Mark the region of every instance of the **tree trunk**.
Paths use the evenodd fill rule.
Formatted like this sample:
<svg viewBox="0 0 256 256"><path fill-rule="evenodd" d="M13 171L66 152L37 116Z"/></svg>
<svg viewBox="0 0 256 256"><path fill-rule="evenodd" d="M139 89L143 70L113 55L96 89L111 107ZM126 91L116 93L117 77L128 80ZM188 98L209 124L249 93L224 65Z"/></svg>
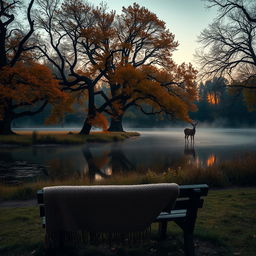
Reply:
<svg viewBox="0 0 256 256"><path fill-rule="evenodd" d="M11 129L11 124L13 120L13 119L12 115L8 115L8 113L5 113L3 118L4 119L0 120L0 132L1 136L2 134L6 135L15 134Z"/></svg>
<svg viewBox="0 0 256 256"><path fill-rule="evenodd" d="M109 126L108 131L121 132L125 131L123 129L122 123L123 117L123 115L118 115L120 116L112 117L111 119L110 128Z"/></svg>
<svg viewBox="0 0 256 256"><path fill-rule="evenodd" d="M85 148L84 146L82 153L83 151L84 158L86 159L88 166L88 174L90 182L94 182L95 180L95 174L97 173L98 169L95 164L95 162L92 154L89 148L86 146Z"/></svg>
<svg viewBox="0 0 256 256"><path fill-rule="evenodd" d="M91 121L95 116L96 114L95 102L94 87L93 85L90 85L88 89L88 113L87 117L84 122L83 126L80 132L78 133L81 134L86 135L90 134L91 128L92 128Z"/></svg>
<svg viewBox="0 0 256 256"><path fill-rule="evenodd" d="M89 118L85 118L87 119L85 120L82 128L80 132L78 133L84 135L89 135L92 127L89 121Z"/></svg>

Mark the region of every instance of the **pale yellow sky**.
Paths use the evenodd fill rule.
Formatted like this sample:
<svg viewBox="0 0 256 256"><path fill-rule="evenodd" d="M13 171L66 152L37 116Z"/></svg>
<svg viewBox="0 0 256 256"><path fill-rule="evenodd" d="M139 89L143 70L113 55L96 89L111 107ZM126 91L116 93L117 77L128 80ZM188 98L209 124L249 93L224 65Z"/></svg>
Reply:
<svg viewBox="0 0 256 256"><path fill-rule="evenodd" d="M208 24L211 23L216 16L216 10L212 9L205 8L205 2L201 0L131 0L122 1L116 0L105 0L110 9L114 9L118 13L120 13L122 9L122 6L127 6L132 4L135 2L147 8L151 11L157 14L160 19L166 22L167 27L169 28L171 32L175 34L176 41L178 39L179 45L178 49L174 54L174 58L177 63L190 62L196 66L194 55L195 51L200 45L196 42L197 38L202 30L207 27ZM88 1L96 5L102 2L102 0Z"/></svg>

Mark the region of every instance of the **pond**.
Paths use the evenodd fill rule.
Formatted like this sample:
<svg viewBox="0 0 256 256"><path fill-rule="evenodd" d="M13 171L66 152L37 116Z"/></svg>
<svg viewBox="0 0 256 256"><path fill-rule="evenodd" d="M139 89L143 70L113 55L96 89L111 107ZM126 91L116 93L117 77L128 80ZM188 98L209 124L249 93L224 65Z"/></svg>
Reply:
<svg viewBox="0 0 256 256"><path fill-rule="evenodd" d="M204 167L216 164L226 160L231 160L246 152L256 152L256 129L223 129L199 128L195 136L195 144L185 143L184 138L183 128L173 128L171 129L136 129L142 136L131 138L123 142L107 143L88 143L84 145L68 146L44 146L22 147L5 147L0 149L0 182L15 184L32 181L40 179L49 179L60 180L72 177L82 178L87 177L91 180L98 180L107 178L118 174L125 175L132 172L146 172L149 170L156 172L165 172L168 168L177 169L187 165Z"/></svg>

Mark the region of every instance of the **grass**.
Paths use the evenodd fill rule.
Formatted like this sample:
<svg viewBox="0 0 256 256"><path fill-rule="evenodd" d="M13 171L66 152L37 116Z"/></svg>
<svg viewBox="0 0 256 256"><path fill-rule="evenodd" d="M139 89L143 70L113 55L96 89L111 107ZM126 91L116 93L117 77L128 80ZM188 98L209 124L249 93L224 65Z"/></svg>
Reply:
<svg viewBox="0 0 256 256"><path fill-rule="evenodd" d="M255 213L256 205L256 188L237 188L230 190L224 190L212 191L205 202L204 209L200 211L197 226L197 233L200 237L218 242L220 242L228 247L231 255L255 255L256 249L256 217Z"/></svg>
<svg viewBox="0 0 256 256"><path fill-rule="evenodd" d="M135 132L93 132L89 135L82 135L75 133L70 134L61 132L32 132L34 133L28 132L21 132L14 135L0 135L0 145L14 145L29 146L33 145L52 144L63 144L67 145L78 144L83 144L87 142L105 142L122 141L130 137L139 136L139 133Z"/></svg>
<svg viewBox="0 0 256 256"><path fill-rule="evenodd" d="M256 188L236 188L238 189L214 190L210 191L205 201L204 207L199 211L195 233L199 253L196 255L230 255L251 256L255 255L256 247L256 216L254 213L256 205ZM39 215L37 207L26 207L24 208L1 208L0 215L0 255L44 255L43 238L44 240L44 231L41 226ZM134 255L184 255L182 249L182 234L180 230L174 223L170 223L168 228L169 240L161 243L152 242L140 248L119 248L113 251L102 247L87 247L86 252L77 250L82 255ZM153 225L153 235L156 236L156 231L157 227ZM216 252L211 254L211 250ZM201 247L205 247L203 251ZM68 255L64 253L60 255Z"/></svg>

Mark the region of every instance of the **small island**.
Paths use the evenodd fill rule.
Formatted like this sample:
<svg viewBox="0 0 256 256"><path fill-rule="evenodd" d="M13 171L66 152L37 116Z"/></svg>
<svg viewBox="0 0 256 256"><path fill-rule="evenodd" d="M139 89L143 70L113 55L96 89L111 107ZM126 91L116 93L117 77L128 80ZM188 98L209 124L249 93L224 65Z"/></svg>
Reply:
<svg viewBox="0 0 256 256"><path fill-rule="evenodd" d="M132 137L136 137L140 135L138 132L96 132L92 132L88 135L80 134L76 132L57 132L49 131L39 132L35 131L33 132L17 132L16 134L8 135L0 135L0 147L7 146L31 146L54 145L56 146L61 145L70 145L83 144L89 142L101 143L123 141L127 139Z"/></svg>

